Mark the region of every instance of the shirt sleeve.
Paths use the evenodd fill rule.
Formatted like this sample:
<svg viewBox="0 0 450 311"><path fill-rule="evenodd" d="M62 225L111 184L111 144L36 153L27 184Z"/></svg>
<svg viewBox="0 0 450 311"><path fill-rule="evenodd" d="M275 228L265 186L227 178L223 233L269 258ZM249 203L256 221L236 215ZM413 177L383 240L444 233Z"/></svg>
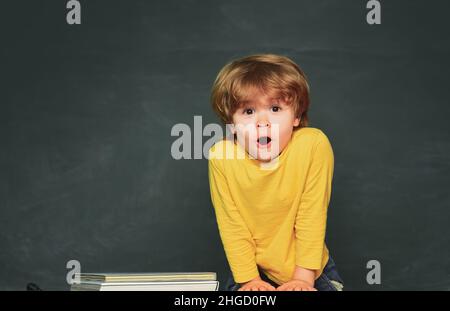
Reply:
<svg viewBox="0 0 450 311"><path fill-rule="evenodd" d="M324 248L327 216L327 211L331 195L332 182L334 166L334 154L330 143L326 135L322 132L320 132L312 152L311 161L306 180L303 193L300 202L296 218L295 226L296 246L296 265L307 269L316 270L321 269Z"/></svg>
<svg viewBox="0 0 450 311"><path fill-rule="evenodd" d="M228 185L225 176L217 166L218 162L210 158L208 162L208 167L211 198L215 211L217 221L220 235L228 262L232 271L235 282L242 283L249 281L259 275L258 269L256 264L255 253L256 246L251 234L232 198L230 194Z"/></svg>

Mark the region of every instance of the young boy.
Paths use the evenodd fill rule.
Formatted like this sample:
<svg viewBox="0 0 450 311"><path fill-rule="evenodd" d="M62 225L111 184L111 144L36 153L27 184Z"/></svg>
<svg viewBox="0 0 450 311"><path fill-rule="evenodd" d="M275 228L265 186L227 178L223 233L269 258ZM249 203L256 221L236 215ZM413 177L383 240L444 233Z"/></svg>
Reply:
<svg viewBox="0 0 450 311"><path fill-rule="evenodd" d="M309 87L304 74L294 62L286 57L269 54L261 54L238 59L226 65L219 73L213 85L211 99L213 108L224 123L230 128L234 137L223 139L210 148L208 165L211 199L214 207L220 235L232 274L225 289L229 290L301 290L305 291L322 290L342 290L343 284L325 244L327 210L330 199L334 162L334 155L328 138L320 129L308 127Z"/></svg>

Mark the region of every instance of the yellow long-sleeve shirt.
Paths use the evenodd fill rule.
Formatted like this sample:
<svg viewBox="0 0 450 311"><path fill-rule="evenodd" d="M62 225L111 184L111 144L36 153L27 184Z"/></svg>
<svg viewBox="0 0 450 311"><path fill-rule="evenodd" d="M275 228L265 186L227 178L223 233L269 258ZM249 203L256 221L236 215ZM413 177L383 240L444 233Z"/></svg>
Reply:
<svg viewBox="0 0 450 311"><path fill-rule="evenodd" d="M334 164L333 150L327 137L319 128L305 127L293 132L291 139L278 158L278 163L275 169L262 169L259 161L249 156L241 145L230 140L221 140L210 148L208 166L211 197L215 212L220 235L229 264L236 282L244 283L258 276L258 267L274 282L281 284L291 280L296 265L316 271L316 279L320 276L329 258L329 254L325 242L327 211L330 199Z"/></svg>

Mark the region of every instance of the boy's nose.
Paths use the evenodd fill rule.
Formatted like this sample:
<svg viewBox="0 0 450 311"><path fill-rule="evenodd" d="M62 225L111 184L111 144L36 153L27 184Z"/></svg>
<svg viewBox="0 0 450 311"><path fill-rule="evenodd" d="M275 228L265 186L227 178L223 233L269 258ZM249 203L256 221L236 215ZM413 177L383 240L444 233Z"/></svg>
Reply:
<svg viewBox="0 0 450 311"><path fill-rule="evenodd" d="M257 121L257 128L264 127L270 127L270 123L267 117L268 116L262 115L260 116L259 117Z"/></svg>

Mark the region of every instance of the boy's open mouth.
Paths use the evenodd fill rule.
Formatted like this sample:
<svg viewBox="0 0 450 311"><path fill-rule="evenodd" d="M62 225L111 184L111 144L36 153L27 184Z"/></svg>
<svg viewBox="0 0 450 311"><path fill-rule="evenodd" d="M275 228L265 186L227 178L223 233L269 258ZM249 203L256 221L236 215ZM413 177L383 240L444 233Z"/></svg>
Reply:
<svg viewBox="0 0 450 311"><path fill-rule="evenodd" d="M257 139L258 144L261 145L267 145L271 142L271 138L267 136L262 136Z"/></svg>

